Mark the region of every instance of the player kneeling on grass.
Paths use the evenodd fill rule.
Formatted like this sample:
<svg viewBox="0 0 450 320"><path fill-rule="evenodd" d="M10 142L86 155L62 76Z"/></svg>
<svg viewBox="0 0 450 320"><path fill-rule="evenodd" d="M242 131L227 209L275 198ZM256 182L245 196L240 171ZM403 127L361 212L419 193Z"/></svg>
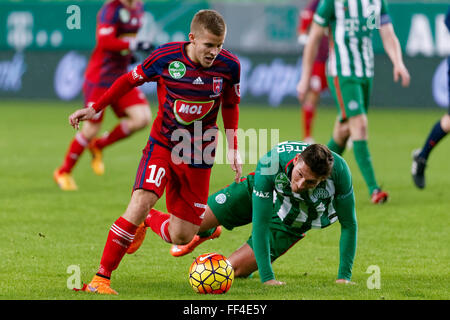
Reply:
<svg viewBox="0 0 450 320"><path fill-rule="evenodd" d="M349 283L351 279L353 262L356 250L357 224L351 174L344 159L321 144L308 145L302 142L289 141L278 144L258 162L256 171L212 195L208 199L208 205L198 234L188 245L172 245L171 254L175 256L181 256L192 252L196 246L208 239L217 238L220 234L220 224L229 230L239 226L253 223L252 235L244 245L230 255L229 260L233 266L236 277L247 277L258 269L262 283L270 285L280 285L285 283L276 280L271 264L297 242L305 236L305 232L313 228L324 228L339 220L341 227L341 236L339 244L340 254L340 262L336 283ZM145 233L145 222L138 230L134 243L131 245L129 253L136 251L142 243Z"/></svg>

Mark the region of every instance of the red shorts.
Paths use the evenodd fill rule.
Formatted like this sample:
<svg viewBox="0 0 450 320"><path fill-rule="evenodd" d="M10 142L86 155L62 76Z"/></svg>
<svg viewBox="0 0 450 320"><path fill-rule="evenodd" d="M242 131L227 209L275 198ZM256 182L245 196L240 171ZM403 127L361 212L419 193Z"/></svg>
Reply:
<svg viewBox="0 0 450 320"><path fill-rule="evenodd" d="M137 189L143 189L152 191L160 198L166 189L166 205L168 212L183 220L188 221L196 225L200 225L203 219L206 207L209 191L209 184L211 172L211 168L194 168L185 163L175 164L171 158L171 151L154 140L150 138L144 150L137 172L133 191Z"/></svg>
<svg viewBox="0 0 450 320"><path fill-rule="evenodd" d="M148 105L148 102L145 96L138 88L135 88L123 96L117 101L110 105L118 118L126 117L125 109L132 106L139 104L144 104ZM99 98L110 88L106 87L101 87L89 82L85 82L83 86L84 99L84 103L85 107L89 106L93 103L99 100ZM103 109L90 121L97 123L102 121L104 114Z"/></svg>
<svg viewBox="0 0 450 320"><path fill-rule="evenodd" d="M325 62L317 61L315 61L313 65L311 77L310 82L310 88L315 92L319 93L324 90L328 88L325 70L326 64Z"/></svg>

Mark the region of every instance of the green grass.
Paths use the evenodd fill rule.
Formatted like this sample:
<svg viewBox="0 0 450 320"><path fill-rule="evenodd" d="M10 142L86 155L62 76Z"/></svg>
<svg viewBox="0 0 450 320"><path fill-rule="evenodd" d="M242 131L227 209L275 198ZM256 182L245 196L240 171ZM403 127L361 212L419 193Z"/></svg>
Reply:
<svg viewBox="0 0 450 320"><path fill-rule="evenodd" d="M126 256L113 276L113 286L121 295L114 297L77 293L67 289L67 268L72 265L80 266L82 281L88 282L96 271L110 226L123 212L128 202L141 151L146 142L150 130L144 130L105 151L106 175L97 178L91 171L88 151L83 155L74 172L80 190L72 193L61 192L52 181L52 172L61 162L74 131L68 124L67 117L77 107L77 103L14 101L2 101L0 109L0 299L87 299L143 299L232 300L370 299L450 299L449 244L450 181L449 177L450 139L446 139L434 150L427 169L427 188L422 191L415 189L410 178L411 150L422 145L428 130L442 114L443 110L380 109L372 108L370 116L370 148L378 180L391 195L390 201L381 207L370 204L366 188L351 151L344 153L353 174L359 227L357 252L353 270L354 287L334 284L339 261L338 246L340 231L338 223L324 230L314 230L273 265L278 279L287 283L284 287L269 288L262 286L257 273L250 279L237 279L227 295L207 296L195 294L188 285L187 270L195 256L212 250L228 256L247 239L252 226L241 227L231 232L225 230L219 239L205 243L190 255L175 259L168 252L170 246L149 231L143 247L135 254ZM279 128L280 141L300 138L301 131L298 107L271 108L241 105L240 128ZM334 107L320 107L314 130L317 142L328 143L335 115ZM227 164L218 164L212 169L211 192L231 183L233 175ZM379 266L381 273L381 289L368 290L366 269L372 265ZM114 125L115 118L108 112L104 128L109 129ZM165 211L165 200L161 199L156 208ZM249 173L255 166L246 164L243 173Z"/></svg>

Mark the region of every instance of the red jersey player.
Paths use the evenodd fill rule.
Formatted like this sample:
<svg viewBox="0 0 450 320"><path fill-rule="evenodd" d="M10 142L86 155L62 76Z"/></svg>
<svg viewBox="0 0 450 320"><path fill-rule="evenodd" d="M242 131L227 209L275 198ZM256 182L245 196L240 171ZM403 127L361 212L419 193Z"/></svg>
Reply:
<svg viewBox="0 0 450 320"><path fill-rule="evenodd" d="M237 149L236 133L238 122L240 95L239 91L240 73L240 64L238 58L222 47L226 34L226 25L221 15L213 10L200 10L193 18L189 35L189 42L176 42L163 45L156 49L143 63L127 74L120 77L105 94L90 107L78 110L69 117L69 123L77 129L80 121L92 119L96 113L131 90L147 81L157 81L159 108L138 168L130 202L125 212L111 227L97 273L89 284L83 287L83 291L111 294L118 294L110 286L111 273L116 269L133 240L138 226L144 222L165 241L174 244L188 244L197 233L205 212L209 189L209 183L214 151L203 157L207 150L214 149L216 135L207 136L212 131L217 132L216 122L220 105L225 128L228 132L227 137L231 166L235 173L235 181L239 182L242 166ZM156 202L163 194L166 189L166 205L170 215L152 209Z"/></svg>
<svg viewBox="0 0 450 320"><path fill-rule="evenodd" d="M328 88L325 71L325 67L328 56L328 37L324 36L322 39L313 67L310 84L310 88L306 95L302 106L303 132L303 140L309 143L313 143L314 141L312 134L312 126L317 106L319 102L321 92ZM309 28L312 22L314 14L320 0L311 0L301 12L299 18L299 23L297 31L298 33L298 40L301 45L305 45L307 41Z"/></svg>
<svg viewBox="0 0 450 320"><path fill-rule="evenodd" d="M147 43L137 42L135 37L142 24L142 19L144 11L142 0L113 0L105 3L97 15L96 46L92 54L85 73L85 81L83 87L85 108L90 106L108 89L117 78L126 73L132 58L132 52L145 46L150 47ZM103 112L98 113L94 118L84 124L82 128L72 140L66 153L63 163L54 173L54 179L62 190L76 190L77 186L71 174L74 167L85 148L89 148L93 156L91 164L95 173L101 176L104 172L104 167L102 159L102 149L118 141L147 126L151 119L151 113L145 95L136 88L111 104L116 116L121 119L116 127L99 139L95 138L101 127Z"/></svg>

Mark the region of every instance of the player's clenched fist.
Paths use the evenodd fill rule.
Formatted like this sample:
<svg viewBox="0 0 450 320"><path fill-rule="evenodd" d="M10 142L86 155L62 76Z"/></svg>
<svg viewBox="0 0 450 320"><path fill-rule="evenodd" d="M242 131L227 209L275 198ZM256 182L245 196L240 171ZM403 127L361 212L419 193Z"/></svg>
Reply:
<svg viewBox="0 0 450 320"><path fill-rule="evenodd" d="M72 127L74 127L77 131L79 128L79 122L92 119L95 116L96 112L92 107L87 108L79 109L69 116L69 122Z"/></svg>

